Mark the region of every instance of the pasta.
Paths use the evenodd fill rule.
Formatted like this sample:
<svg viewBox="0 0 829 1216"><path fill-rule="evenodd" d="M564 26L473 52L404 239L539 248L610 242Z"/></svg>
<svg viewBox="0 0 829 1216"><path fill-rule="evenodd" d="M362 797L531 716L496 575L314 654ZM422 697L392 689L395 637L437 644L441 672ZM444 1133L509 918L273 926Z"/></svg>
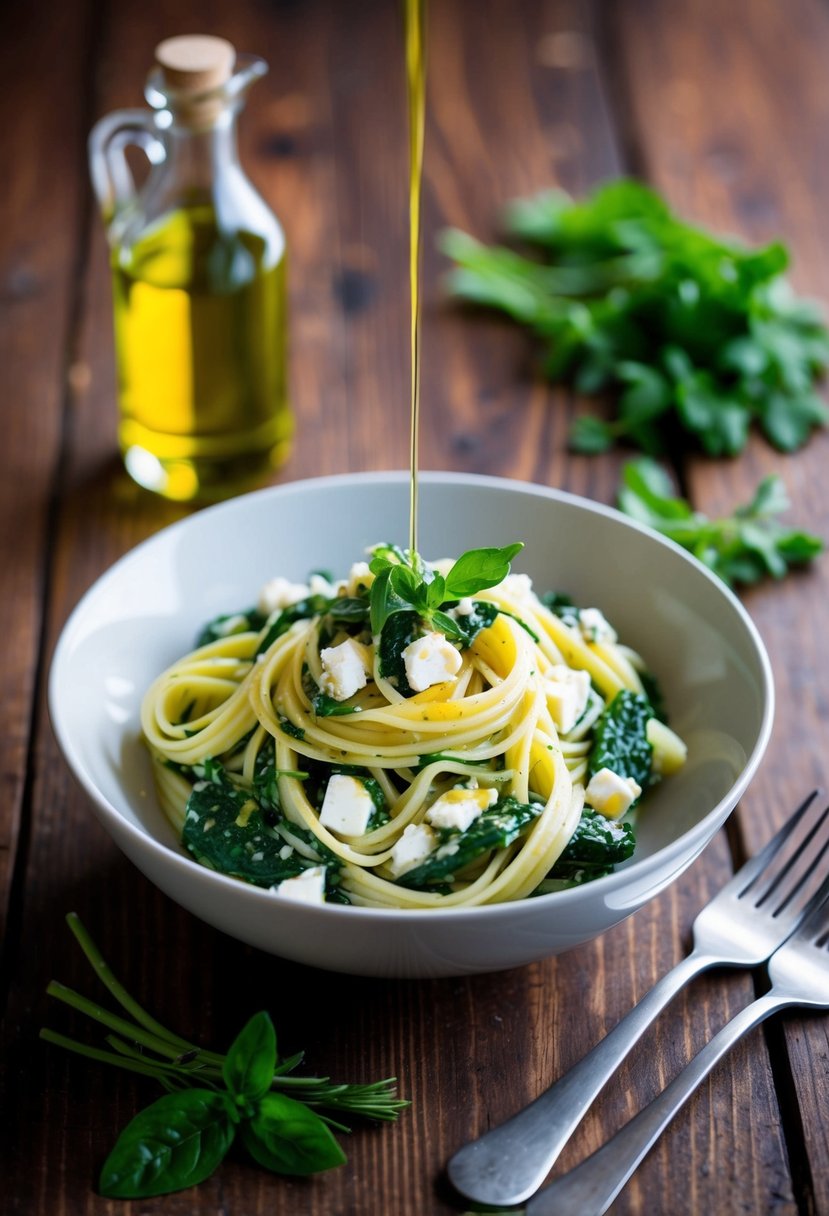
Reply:
<svg viewBox="0 0 829 1216"><path fill-rule="evenodd" d="M407 565L407 556L389 546L377 548L371 570L361 562L336 586L315 575L309 587L276 580L258 608L212 622L195 648L158 677L145 696L141 716L162 807L192 853L202 862L297 900L412 909L467 907L520 899L604 873L632 850L632 828L619 820L650 781L674 771L684 761L684 744L655 714L647 673L639 656L622 644L600 612L538 598L525 574L509 574L471 596L450 594L460 562L415 563L413 573L383 579L411 593L411 605L395 597L380 632L374 632L377 569ZM434 610L423 608L431 579L446 596Z"/></svg>

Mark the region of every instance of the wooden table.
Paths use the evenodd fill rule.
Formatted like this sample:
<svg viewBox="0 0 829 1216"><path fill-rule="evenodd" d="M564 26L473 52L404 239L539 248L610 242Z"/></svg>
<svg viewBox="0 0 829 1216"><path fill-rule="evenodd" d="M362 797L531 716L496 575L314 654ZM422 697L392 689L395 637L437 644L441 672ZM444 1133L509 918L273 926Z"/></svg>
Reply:
<svg viewBox="0 0 829 1216"><path fill-rule="evenodd" d="M582 1055L686 951L692 917L747 853L756 850L810 786L826 781L828 565L744 596L770 650L780 699L773 740L755 782L727 829L669 891L598 942L507 974L428 982L383 982L321 974L244 948L175 907L129 865L99 827L59 754L48 723L44 691L53 645L70 609L95 578L135 543L187 512L137 491L117 464L110 294L102 228L90 196L83 142L94 119L116 107L138 104L155 41L179 31L221 32L272 65L243 118L243 161L288 230L292 261L292 390L299 426L295 453L280 478L405 465L408 386L404 107L401 30L397 3L156 0L34 0L7 12L0 47L4 88L0 366L4 378L0 536L3 565L0 738L2 911L5 927L7 1162L0 1176L3 1212L26 1214L137 1212L350 1216L429 1216L462 1211L441 1174L451 1151L528 1100ZM479 471L554 485L612 502L620 459L568 455L565 431L584 403L537 380L525 338L495 318L468 319L441 302L435 234L449 223L490 239L504 201L556 182L576 192L626 171L652 181L687 216L758 242L779 235L792 246L796 286L816 296L829 296L829 7L818 0L607 0L432 0L425 184L423 467ZM355 1131L346 1168L309 1182L273 1178L235 1156L197 1191L125 1206L95 1196L96 1174L117 1130L156 1093L151 1084L45 1047L36 1037L42 1023L70 1024L43 996L51 976L89 990L89 974L62 921L76 908L128 983L166 1023L215 1046L226 1044L250 1012L269 1007L286 1051L304 1047L312 1069L359 1080L395 1073L413 1104L397 1126ZM791 1015L750 1036L714 1073L616 1201L616 1214L829 1213L829 1020ZM719 974L699 981L671 1007L609 1086L561 1159L571 1167L649 1099L755 990L751 975ZM696 504L712 514L745 499L762 474L779 469L793 498L792 519L829 537L826 432L789 458L754 440L739 460L714 463L689 455L681 472Z"/></svg>

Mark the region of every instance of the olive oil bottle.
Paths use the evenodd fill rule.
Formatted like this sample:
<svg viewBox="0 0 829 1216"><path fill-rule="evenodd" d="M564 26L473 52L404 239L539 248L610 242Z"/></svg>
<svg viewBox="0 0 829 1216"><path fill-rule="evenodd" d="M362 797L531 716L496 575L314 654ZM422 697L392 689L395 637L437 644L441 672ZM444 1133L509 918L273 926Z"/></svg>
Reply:
<svg viewBox="0 0 829 1216"><path fill-rule="evenodd" d="M92 177L108 223L112 266L119 409L119 442L127 470L140 485L177 500L221 498L252 486L277 467L289 454L292 426L286 383L287 343L285 239L279 223L242 172L236 148L236 121L247 87L266 70L262 59L242 58L222 38L190 37L169 39L156 49L157 67L148 82L147 97L156 112L128 111L102 119L90 139ZM123 153L129 142L142 146L153 166L141 191L134 189Z"/></svg>

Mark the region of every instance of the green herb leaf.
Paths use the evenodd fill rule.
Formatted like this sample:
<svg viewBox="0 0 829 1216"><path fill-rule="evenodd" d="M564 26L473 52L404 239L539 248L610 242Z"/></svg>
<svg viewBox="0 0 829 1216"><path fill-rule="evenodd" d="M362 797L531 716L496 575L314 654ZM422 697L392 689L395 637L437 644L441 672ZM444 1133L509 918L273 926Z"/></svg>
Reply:
<svg viewBox="0 0 829 1216"><path fill-rule="evenodd" d="M163 1096L137 1115L125 1128L103 1166L99 1188L102 1195L115 1198L144 1198L168 1193L194 1186L208 1177L224 1158L233 1140L236 1129L231 1103L226 1094L204 1089L188 1089Z"/></svg>
<svg viewBox="0 0 829 1216"><path fill-rule="evenodd" d="M509 572L511 559L523 548L523 543L517 542L502 548L485 548L468 551L457 560L446 577L446 599L459 599L472 596L478 592L492 587L503 581Z"/></svg>
<svg viewBox="0 0 829 1216"><path fill-rule="evenodd" d="M282 1094L270 1092L261 1099L253 1116L242 1124L240 1131L242 1141L250 1154L259 1164L276 1173L291 1175L307 1175L336 1167L345 1163L346 1156L323 1120L304 1104Z"/></svg>
<svg viewBox="0 0 829 1216"><path fill-rule="evenodd" d="M484 854L495 849L505 848L526 831L542 811L538 805L521 803L508 795L477 817L465 832L449 831L441 833L441 844L419 865L403 873L397 881L401 885L413 888L429 887L435 883L442 883Z"/></svg>
<svg viewBox="0 0 829 1216"><path fill-rule="evenodd" d="M539 247L537 260L503 247L488 247L461 232L444 233L441 247L455 264L447 279L450 292L478 305L500 309L540 337L545 349L544 369L551 380L566 380L582 393L613 389L618 411L610 420L580 417L570 435L571 448L586 453L603 452L621 438L655 455L678 422L711 455L732 455L744 446L751 421L758 422L769 441L786 452L802 445L816 426L826 425L829 412L813 391L814 380L829 364L829 335L818 308L794 297L782 276L790 259L779 242L755 251L712 235L677 218L658 195L639 182L622 180L605 185L579 203L557 190L514 203L506 213L510 233Z"/></svg>
<svg viewBox="0 0 829 1216"><path fill-rule="evenodd" d="M259 886L270 887L301 872L314 863L294 853L284 860L280 855L286 841L269 830L253 791L234 785L220 765L213 761L210 770L214 779L197 782L186 804L182 843L201 863Z"/></svg>
<svg viewBox="0 0 829 1216"><path fill-rule="evenodd" d="M633 778L644 791L651 782L652 747L647 737L647 723L653 713L646 697L624 689L619 691L600 716L594 729L593 743L588 760L588 772L591 777L605 767L624 778Z"/></svg>
<svg viewBox="0 0 829 1216"><path fill-rule="evenodd" d="M247 1101L258 1101L269 1091L277 1062L276 1035L269 1013L262 1011L253 1016L232 1043L223 1063L223 1078L230 1092L235 1098Z"/></svg>
<svg viewBox="0 0 829 1216"><path fill-rule="evenodd" d="M673 496L670 480L662 469L652 461L640 459L625 465L618 501L620 508L630 516L669 537L699 558L727 583L753 583L767 575L780 579L792 565L808 562L822 552L824 545L821 539L802 531L786 528L778 519L790 506L782 480L773 474L761 480L749 504L736 508L732 516L714 520L694 511L684 499Z"/></svg>

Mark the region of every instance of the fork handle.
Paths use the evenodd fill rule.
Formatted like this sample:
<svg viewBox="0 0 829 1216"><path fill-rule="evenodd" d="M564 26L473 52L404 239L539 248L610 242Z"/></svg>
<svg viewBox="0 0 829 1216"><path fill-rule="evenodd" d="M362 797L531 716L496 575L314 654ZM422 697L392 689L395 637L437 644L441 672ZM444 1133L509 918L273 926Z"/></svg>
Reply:
<svg viewBox="0 0 829 1216"><path fill-rule="evenodd" d="M462 1148L450 1161L447 1168L450 1180L462 1195L482 1203L508 1206L517 1204L536 1191L600 1091L663 1007L691 980L701 972L722 963L722 959L695 949L652 987L639 1003L581 1060L532 1103L505 1122Z"/></svg>
<svg viewBox="0 0 829 1216"><path fill-rule="evenodd" d="M565 1216L576 1213L580 1216L602 1216L665 1128L717 1063L743 1035L782 1007L798 1003L791 995L770 991L737 1014L694 1058L663 1092L630 1121L602 1147L568 1173L556 1179L526 1206L526 1216Z"/></svg>

